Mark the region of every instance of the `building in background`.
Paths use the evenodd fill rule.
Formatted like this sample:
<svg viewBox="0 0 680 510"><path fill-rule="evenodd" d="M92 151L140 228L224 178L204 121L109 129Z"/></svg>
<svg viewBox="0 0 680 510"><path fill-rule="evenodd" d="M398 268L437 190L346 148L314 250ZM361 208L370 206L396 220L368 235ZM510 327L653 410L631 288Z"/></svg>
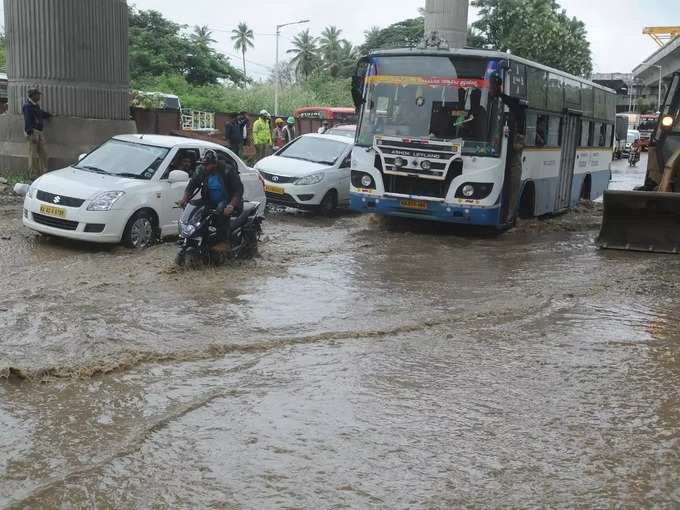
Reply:
<svg viewBox="0 0 680 510"><path fill-rule="evenodd" d="M638 101L640 94L640 84L633 79L632 73L597 73L592 76L592 81L616 91L617 95L616 109L617 113L639 112Z"/></svg>
<svg viewBox="0 0 680 510"><path fill-rule="evenodd" d="M640 92L639 103L641 107L642 113L651 113L658 111L659 95L659 83L661 80L661 101L663 101L667 86L670 82L672 76L674 72L680 72L680 36L676 35L644 61L634 68L632 73L633 79L640 85Z"/></svg>

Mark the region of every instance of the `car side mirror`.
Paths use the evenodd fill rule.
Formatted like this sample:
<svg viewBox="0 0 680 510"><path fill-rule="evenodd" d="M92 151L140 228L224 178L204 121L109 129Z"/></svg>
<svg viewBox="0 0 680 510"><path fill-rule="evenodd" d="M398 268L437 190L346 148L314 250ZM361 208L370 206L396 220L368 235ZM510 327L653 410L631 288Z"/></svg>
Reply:
<svg viewBox="0 0 680 510"><path fill-rule="evenodd" d="M82 161L87 155L87 153L83 153L78 156L78 161Z"/></svg>
<svg viewBox="0 0 680 510"><path fill-rule="evenodd" d="M187 172L180 170L174 170L169 173L168 182L173 183L177 183L188 182L190 179L189 175Z"/></svg>

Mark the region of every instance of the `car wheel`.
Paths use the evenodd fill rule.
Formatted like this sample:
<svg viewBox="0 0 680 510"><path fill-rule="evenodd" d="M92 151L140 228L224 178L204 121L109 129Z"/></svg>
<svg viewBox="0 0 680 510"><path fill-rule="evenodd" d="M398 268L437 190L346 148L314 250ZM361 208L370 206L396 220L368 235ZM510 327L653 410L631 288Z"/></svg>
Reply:
<svg viewBox="0 0 680 510"><path fill-rule="evenodd" d="M134 249L141 249L149 247L153 243L155 235L155 228L152 216L149 212L144 211L140 211L133 216L129 221L124 232L123 239L123 243L126 247Z"/></svg>
<svg viewBox="0 0 680 510"><path fill-rule="evenodd" d="M338 205L338 198L336 190L329 190L323 198L319 206L319 212L321 215L328 216L332 214L336 209Z"/></svg>

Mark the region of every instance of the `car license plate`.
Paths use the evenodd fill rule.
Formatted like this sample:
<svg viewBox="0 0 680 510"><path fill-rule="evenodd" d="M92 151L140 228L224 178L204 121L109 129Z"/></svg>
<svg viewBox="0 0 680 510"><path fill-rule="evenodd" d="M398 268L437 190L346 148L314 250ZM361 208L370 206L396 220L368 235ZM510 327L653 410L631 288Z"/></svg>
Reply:
<svg viewBox="0 0 680 510"><path fill-rule="evenodd" d="M428 209L428 204L426 201L414 200L400 200L400 207L403 208L416 209L423 210Z"/></svg>
<svg viewBox="0 0 680 510"><path fill-rule="evenodd" d="M65 218L66 214L66 209L59 207L49 205L41 204L40 207L40 213L46 215L62 218Z"/></svg>
<svg viewBox="0 0 680 510"><path fill-rule="evenodd" d="M267 185L269 184L265 185L265 192L269 192L274 194L283 195L285 194L285 189L277 186Z"/></svg>

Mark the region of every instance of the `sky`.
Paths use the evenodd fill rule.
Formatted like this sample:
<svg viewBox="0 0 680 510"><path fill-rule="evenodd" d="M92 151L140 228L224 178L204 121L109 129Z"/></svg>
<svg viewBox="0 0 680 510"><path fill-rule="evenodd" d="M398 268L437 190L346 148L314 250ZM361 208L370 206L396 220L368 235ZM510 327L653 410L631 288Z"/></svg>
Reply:
<svg viewBox="0 0 680 510"><path fill-rule="evenodd" d="M257 79L267 77L275 60L275 25L302 19L310 19L309 29L317 36L325 26L334 25L342 28L344 37L356 44L363 43L363 32L373 26L384 27L401 20L417 16L417 8L424 6L425 0L127 0L141 9L156 9L175 22L188 25L207 25L213 29L217 49L231 57L234 64L240 65L240 55L236 55L229 33L241 21L245 21L256 33L255 47L247 54L249 75ZM568 13L584 21L589 32L595 72L629 72L657 49L656 43L642 33L643 26L680 25L680 0L557 0ZM280 56L285 59L293 37L302 27L292 26L282 29ZM472 10L470 19L475 20L476 13Z"/></svg>

